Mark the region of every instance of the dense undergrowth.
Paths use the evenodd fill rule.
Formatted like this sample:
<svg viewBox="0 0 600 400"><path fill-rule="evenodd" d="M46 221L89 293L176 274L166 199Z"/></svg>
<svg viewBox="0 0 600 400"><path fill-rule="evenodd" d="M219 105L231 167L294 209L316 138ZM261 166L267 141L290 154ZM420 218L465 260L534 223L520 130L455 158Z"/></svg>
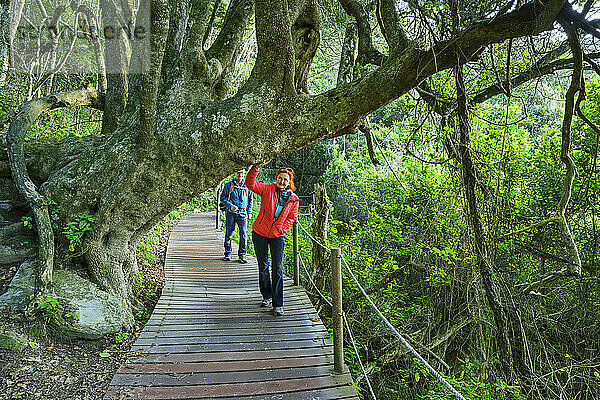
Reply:
<svg viewBox="0 0 600 400"><path fill-rule="evenodd" d="M552 216L561 197L564 168L560 161L560 114L540 107L529 117L521 107L511 107L507 115L501 102L479 107L480 119L472 118L473 151L476 155L480 206L489 237L490 259L506 295L502 300L518 319L509 323L523 339L521 351L528 371L518 378L505 375L495 340L497 333L477 266L473 239L463 200L460 169L454 160L423 159L434 144L414 137L414 131L400 125L374 127L375 135L381 140L388 160L378 167L371 165L359 136L322 145L319 154L327 154L328 168L321 176L333 204L327 246L340 246L351 269L385 316L429 362L469 399L493 399L558 398L591 399L600 397L600 330L598 265L597 198L600 188L596 171L597 138L589 127L576 120L577 133L572 156L579 172L567 217L582 259L583 271L581 278L562 278L529 293L522 292L529 282L565 267L567 250L556 225L545 225L516 234L506 235ZM360 354L378 399L412 398L425 399L449 398L449 392L413 357L379 319L347 273L344 278L344 307ZM358 382L361 397L371 398L350 340L346 342L346 359ZM597 84L592 89L583 111L600 123L599 92ZM300 230L301 256L311 272L312 241ZM412 140L422 140L419 158L401 147ZM300 223L310 230L312 217L300 216ZM286 254L286 273L291 274L292 257ZM306 155L280 161L293 164ZM506 124L506 115L523 123ZM304 272L303 283L314 292ZM309 194L311 186L300 189ZM327 284L320 289L329 294ZM324 306L324 317L330 311Z"/></svg>

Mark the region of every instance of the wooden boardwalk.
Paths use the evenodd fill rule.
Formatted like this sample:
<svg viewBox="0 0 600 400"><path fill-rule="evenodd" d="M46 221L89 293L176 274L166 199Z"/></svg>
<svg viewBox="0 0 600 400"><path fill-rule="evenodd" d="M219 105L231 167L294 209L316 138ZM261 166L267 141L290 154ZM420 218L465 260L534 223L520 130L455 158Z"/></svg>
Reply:
<svg viewBox="0 0 600 400"><path fill-rule="evenodd" d="M116 372L104 399L295 399L359 399L348 373L334 374L332 348L328 334L302 287L294 287L291 279L285 278L284 299L285 316L272 316L271 308L260 308L258 304L262 298L258 289L258 268L254 257L249 257L249 264L223 261L223 235L214 228L214 214L190 213L182 220L171 234L167 253L165 269L167 281L160 299L151 317L131 350L138 353ZM234 256L238 253L234 243Z"/></svg>

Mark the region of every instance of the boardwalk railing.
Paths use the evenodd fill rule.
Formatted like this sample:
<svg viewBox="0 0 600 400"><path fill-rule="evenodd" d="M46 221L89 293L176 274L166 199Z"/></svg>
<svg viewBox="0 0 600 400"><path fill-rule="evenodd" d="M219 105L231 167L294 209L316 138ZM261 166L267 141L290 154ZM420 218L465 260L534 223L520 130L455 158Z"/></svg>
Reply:
<svg viewBox="0 0 600 400"><path fill-rule="evenodd" d="M311 280L309 270L305 271L310 283L320 296L332 309L334 360L334 367L336 372L340 373L344 372L344 351L343 347L344 327L345 326L355 351L358 363L361 369L370 392L371 397L376 400L368 375L365 370L355 343L348 323L343 310L342 299L342 271L341 267L342 261L348 274L355 283L376 314L400 341L430 372L435 378L451 392L453 396L461 400L466 398L459 392L414 349L381 312L362 287L350 268L339 247L329 248L314 237L296 220L293 225L292 231L293 255L293 277L294 285L300 285L300 269L301 261L299 245L299 226L309 238L313 246L320 246L331 253L332 300L327 299L319 290L316 284ZM216 224L218 230L219 224L218 189L217 188Z"/></svg>

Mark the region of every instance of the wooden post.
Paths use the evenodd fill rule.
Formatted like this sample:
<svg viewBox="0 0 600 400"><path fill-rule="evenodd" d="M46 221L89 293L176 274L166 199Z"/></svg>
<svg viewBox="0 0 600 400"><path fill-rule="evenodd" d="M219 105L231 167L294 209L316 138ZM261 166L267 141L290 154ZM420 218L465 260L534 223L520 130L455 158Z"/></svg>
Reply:
<svg viewBox="0 0 600 400"><path fill-rule="evenodd" d="M339 247L331 248L332 283L332 298L333 308L332 312L333 322L333 331L334 361L334 371L341 374L344 370L343 337L344 328L342 302L342 290L341 267L341 250Z"/></svg>
<svg viewBox="0 0 600 400"><path fill-rule="evenodd" d="M296 219L293 224L293 261L294 285L300 285L299 256L298 230L298 222Z"/></svg>
<svg viewBox="0 0 600 400"><path fill-rule="evenodd" d="M216 209L215 213L216 217L216 228L218 231L219 227L219 216L220 218L219 211L220 211L219 204L220 190L218 186L216 189Z"/></svg>

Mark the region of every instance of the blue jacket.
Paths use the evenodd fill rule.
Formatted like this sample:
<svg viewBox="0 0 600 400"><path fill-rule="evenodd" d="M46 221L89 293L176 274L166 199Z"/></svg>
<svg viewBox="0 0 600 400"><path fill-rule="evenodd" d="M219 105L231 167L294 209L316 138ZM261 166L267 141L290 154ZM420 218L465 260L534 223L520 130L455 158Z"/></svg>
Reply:
<svg viewBox="0 0 600 400"><path fill-rule="evenodd" d="M239 208L234 213L242 215L247 213L251 215L252 209L252 193L245 185L243 180L240 185L237 184L237 180L234 178L225 184L221 193L220 200L220 204L225 205L228 212L234 212L229 209L233 204Z"/></svg>

